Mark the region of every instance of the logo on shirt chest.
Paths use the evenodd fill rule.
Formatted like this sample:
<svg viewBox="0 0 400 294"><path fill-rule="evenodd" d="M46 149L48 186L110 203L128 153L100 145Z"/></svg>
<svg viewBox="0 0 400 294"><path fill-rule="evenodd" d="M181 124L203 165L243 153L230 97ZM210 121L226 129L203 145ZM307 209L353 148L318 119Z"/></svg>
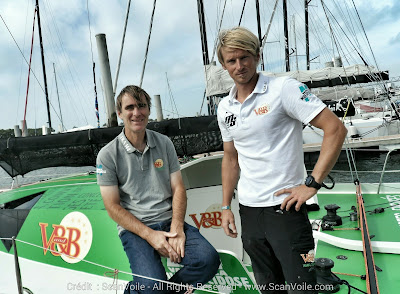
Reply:
<svg viewBox="0 0 400 294"><path fill-rule="evenodd" d="M259 107L255 109L254 110L254 111L257 116L259 115L263 115L267 114L270 110L270 106L268 104L264 104Z"/></svg>
<svg viewBox="0 0 400 294"><path fill-rule="evenodd" d="M237 126L237 118L234 114L230 113L226 113L225 122L226 126L228 129Z"/></svg>
<svg viewBox="0 0 400 294"><path fill-rule="evenodd" d="M155 168L159 168L158 169L162 168L164 164L162 159L157 159L154 163Z"/></svg>

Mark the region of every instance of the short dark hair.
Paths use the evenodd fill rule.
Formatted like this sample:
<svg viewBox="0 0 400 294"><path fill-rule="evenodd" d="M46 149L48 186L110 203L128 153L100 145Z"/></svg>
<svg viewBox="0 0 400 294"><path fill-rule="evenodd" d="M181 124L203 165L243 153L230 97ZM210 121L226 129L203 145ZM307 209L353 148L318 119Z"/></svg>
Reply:
<svg viewBox="0 0 400 294"><path fill-rule="evenodd" d="M118 113L121 113L122 109L122 99L125 94L127 94L131 96L136 100L139 102L142 102L142 95L144 96L148 105L150 111L151 105L151 99L148 93L144 90L138 86L133 85L129 85L125 87L121 90L121 91L117 97L116 104L116 109Z"/></svg>

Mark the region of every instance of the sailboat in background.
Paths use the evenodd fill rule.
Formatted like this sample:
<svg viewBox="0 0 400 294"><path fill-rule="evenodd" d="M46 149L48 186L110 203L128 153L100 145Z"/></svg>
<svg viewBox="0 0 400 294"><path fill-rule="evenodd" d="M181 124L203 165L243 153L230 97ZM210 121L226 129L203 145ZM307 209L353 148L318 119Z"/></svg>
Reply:
<svg viewBox="0 0 400 294"><path fill-rule="evenodd" d="M296 44L292 52L296 56L289 56L289 38L287 30L287 14L286 1L283 1L283 7L285 31L285 60L286 72L264 72L265 74L276 77L287 76L295 79L307 85L312 92L323 100L334 113L341 117L349 131L349 144L360 147L374 147L379 148L379 146L400 143L400 96L396 97L384 81L389 80L389 73L385 71L380 71L378 66L369 65L361 54L362 49L355 45L360 43L356 37L352 41L346 34L346 30L331 13L329 17L327 12L332 13L322 0L321 3L326 15L336 52L342 56L346 56L346 60L350 60L349 54L342 49L349 46L361 60L362 64L343 66L342 57L336 57L325 63L326 67L310 70L309 44L306 40L307 61L307 70L299 70L297 60L298 56ZM219 101L228 94L234 83L228 73L214 63L205 62L206 94L211 109L210 113L216 113ZM303 133L303 143L306 144L305 151L309 151L309 146L318 146L322 141L322 132L310 126L305 126ZM308 19L309 1L305 1L305 17L306 39L309 40L308 33ZM296 70L290 70L290 57L296 57ZM259 30L260 43L265 44L268 38L269 26L266 33L262 38ZM378 98L378 92L379 88L379 99L384 107L372 107ZM278 1L276 1L269 24L273 22L274 16ZM368 87L368 83L374 86L372 96ZM347 41L348 44L341 45L341 41ZM356 84L364 87L351 87ZM262 70L265 64L261 64ZM262 45L261 49L266 48ZM261 55L265 54L261 51Z"/></svg>

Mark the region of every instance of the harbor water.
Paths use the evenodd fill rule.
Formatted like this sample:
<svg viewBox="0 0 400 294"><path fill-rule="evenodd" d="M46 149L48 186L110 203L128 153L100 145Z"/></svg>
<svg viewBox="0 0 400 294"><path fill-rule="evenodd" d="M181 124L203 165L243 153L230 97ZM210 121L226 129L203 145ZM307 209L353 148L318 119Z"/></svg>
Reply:
<svg viewBox="0 0 400 294"><path fill-rule="evenodd" d="M337 183L352 183L356 178L362 183L379 183L381 178L382 172L384 168L386 158L388 153L386 152L380 152L368 150L363 150L351 154L344 151L341 154L330 174ZM398 151L390 153L387 161L383 178L383 182L389 183L400 182L400 152ZM307 171L310 173L314 166L318 157L318 154L305 154L305 163Z"/></svg>
<svg viewBox="0 0 400 294"><path fill-rule="evenodd" d="M342 182L349 183L354 182L354 179L358 178L360 182L379 183L387 153L371 151L357 151L353 156L356 168L350 168L348 161L349 156L351 162L352 157L343 152L330 174L337 183ZM88 166L86 167L59 167L47 168L27 173L24 177L18 176L13 185L23 185L53 178L67 176L73 174L95 171L95 167ZM400 152L392 152L388 160L386 167L386 171L383 178L383 182L400 182ZM13 184L13 180L4 170L0 168L0 189L7 189L11 188ZM307 171L310 173L315 164L318 154L305 154L305 163Z"/></svg>

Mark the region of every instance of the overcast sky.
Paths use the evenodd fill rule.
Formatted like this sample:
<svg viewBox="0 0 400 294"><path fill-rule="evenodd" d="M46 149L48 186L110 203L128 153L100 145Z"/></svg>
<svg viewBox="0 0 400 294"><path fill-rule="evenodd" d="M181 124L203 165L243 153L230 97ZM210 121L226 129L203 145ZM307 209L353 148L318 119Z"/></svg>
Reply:
<svg viewBox="0 0 400 294"><path fill-rule="evenodd" d="M128 0L89 0L90 32L86 0L40 0L40 14L42 27L48 87L51 104L51 117L53 128L58 129L60 113L57 96L53 63L55 67L62 114L66 128L88 125L97 126L94 103L94 89L92 69L92 53L96 68L96 80L101 126L106 120L100 70L95 35L101 33L106 34L112 76L114 82ZM158 0L156 7L143 87L152 97L157 94L161 95L165 117L176 117L175 104L180 116L194 116L198 113L207 114L206 105L201 109L205 85L197 7L197 0ZM24 115L28 73L28 67L13 38L29 62L34 12L34 0L0 0L0 104L0 128L12 128L22 120ZM400 76L400 1L392 0L373 1L354 0L380 69L389 71L391 77ZM127 84L139 84L149 29L153 0L132 0L124 50L116 94ZM28 128L39 128L47 123L47 114L44 91L37 22L35 28L32 66L26 116ZM310 31L311 58L317 57L311 68L323 67L333 54L328 26L319 0L312 0ZM333 27L336 21L359 37L358 42L369 63L374 64L374 59L362 34L351 0L327 1L327 12ZM280 0L264 52L267 71L283 71L283 37L282 4ZM303 0L288 0L291 39L290 47L294 48L296 39L299 69L304 69L305 54ZM204 0L209 53L211 58L224 0ZM238 25L244 0L227 0L222 28L229 28ZM360 59L349 57L357 55L349 40L357 43L350 34L345 35L338 28L334 29L337 40L346 43L341 54L350 63L361 63ZM257 33L254 0L249 0L245 8L242 25ZM260 0L262 34L266 31L275 0ZM295 68L295 55L291 59L291 67ZM295 31L291 15L295 15ZM150 118L155 118L154 107ZM170 91L165 76L168 75Z"/></svg>

